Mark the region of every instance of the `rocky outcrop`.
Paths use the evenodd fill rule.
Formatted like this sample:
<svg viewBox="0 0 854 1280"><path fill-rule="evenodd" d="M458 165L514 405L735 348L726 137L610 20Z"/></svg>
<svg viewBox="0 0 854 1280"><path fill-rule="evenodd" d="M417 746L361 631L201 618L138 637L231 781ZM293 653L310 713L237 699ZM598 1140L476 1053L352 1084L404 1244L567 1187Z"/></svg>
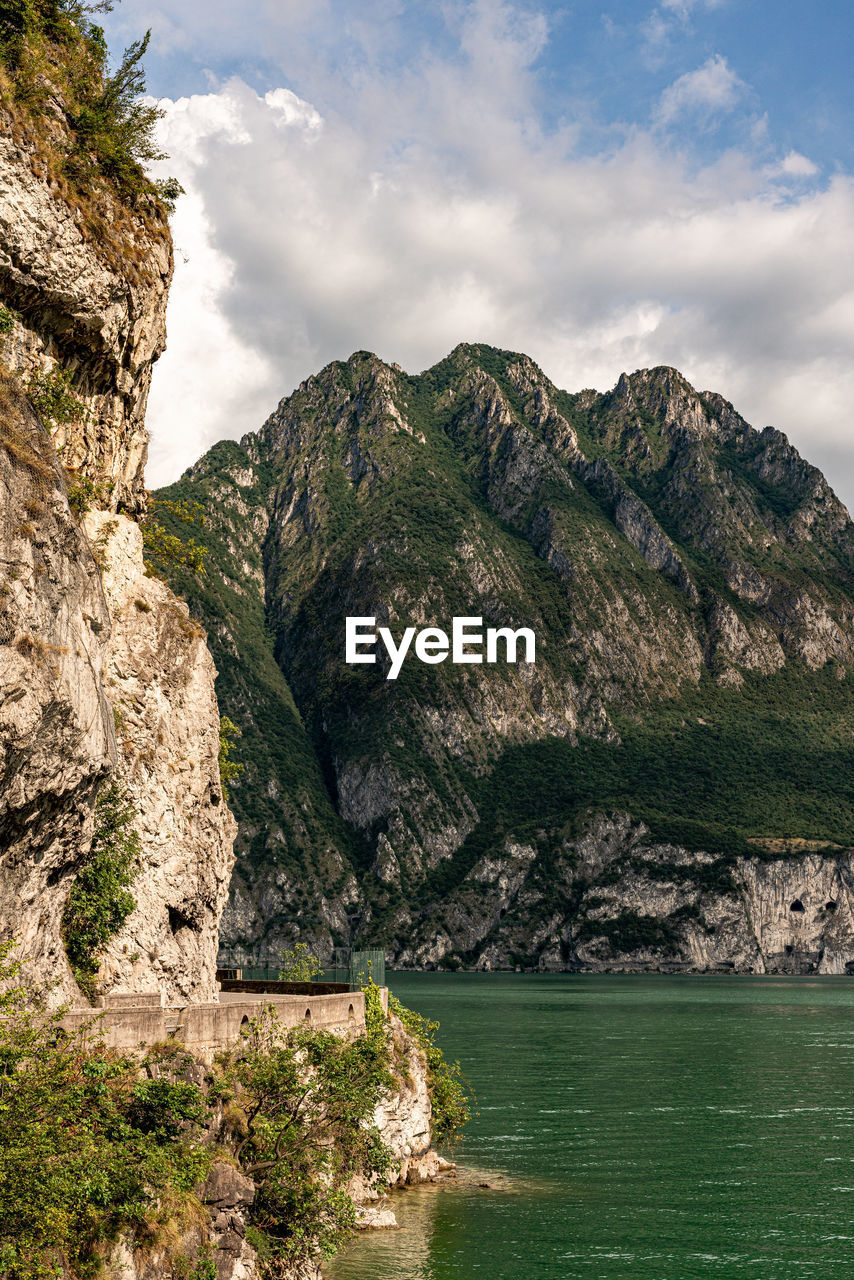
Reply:
<svg viewBox="0 0 854 1280"><path fill-rule="evenodd" d="M74 149L61 88L44 81L44 110L29 112L9 93L0 112L0 626L0 937L14 936L36 980L53 984L53 996L82 1003L64 956L60 924L73 880L89 854L97 788L115 768L128 789L142 842L142 863L133 888L137 907L104 956L100 977L104 990L160 991L168 1002L215 999L216 933L231 870L234 827L221 787L217 765L219 717L213 688L214 668L201 631L166 585L145 576L140 529L123 512L139 514L145 507L143 476L147 445L144 417L153 364L165 346L165 310L172 269L172 244L165 209L150 193L124 199L108 181L70 183L62 160ZM92 505L88 538L78 511ZM67 68L56 64L58 84Z"/></svg>
<svg viewBox="0 0 854 1280"><path fill-rule="evenodd" d="M214 688L215 669L201 629L190 619L188 609L163 582L145 573L141 530L129 517L101 512L87 516L87 527L99 559L112 629L105 656L105 686L116 722L119 778L127 785L136 811L135 827L141 838L141 868L132 886L136 908L105 949L98 980L101 991L161 991L168 1004L217 1000L218 988L215 978L219 922L228 893L236 825L228 808L219 775L219 716Z"/></svg>
<svg viewBox="0 0 854 1280"><path fill-rule="evenodd" d="M81 865L91 839L93 806L97 788L115 764L115 745L112 712L104 694L102 662L111 624L97 566L84 531L69 510L62 475L50 442L14 379L0 372L0 937L15 937L32 980L53 985L56 998L78 996L63 950L59 926L72 880Z"/></svg>
<svg viewBox="0 0 854 1280"><path fill-rule="evenodd" d="M228 1154L214 1160L204 1182L196 1185L197 1211L192 1220L174 1224L155 1239L125 1237L112 1252L108 1272L112 1280L161 1280L164 1275L178 1274L178 1262L188 1271L197 1263L210 1259L216 1268L217 1280L259 1280L266 1272L247 1236L257 1192L255 1181L233 1162L228 1127L223 1125L223 1107L219 1105L209 1125L206 1139ZM394 1014L388 1026L393 1045L395 1083L377 1107L372 1120L393 1157L388 1181L380 1186L360 1178L352 1179L346 1190L355 1205L359 1229L387 1229L397 1227L390 1190L411 1187L452 1176L456 1167L431 1149L431 1111L425 1055ZM148 1064L148 1074L180 1078L206 1089L210 1081L207 1068L187 1055L161 1065ZM285 1270L280 1262L276 1274L282 1280L321 1280L320 1262L310 1258Z"/></svg>
<svg viewBox="0 0 854 1280"><path fill-rule="evenodd" d="M401 963L424 968L469 965L486 970L511 968L520 964L546 971L635 972L846 973L854 969L854 853L850 850L815 852L757 851L757 857L723 858L713 853L650 840L646 828L626 814L597 815L575 841L540 841L537 847L507 841L503 853L482 858L444 904L422 921L413 922L413 940Z"/></svg>
<svg viewBox="0 0 854 1280"><path fill-rule="evenodd" d="M347 1190L357 1207L359 1228L384 1230L397 1226L392 1200L387 1195L388 1191L435 1181L450 1174L455 1167L432 1149L432 1115L426 1059L423 1051L395 1014L390 1015L390 1032L394 1046L396 1083L376 1108L373 1120L392 1156L391 1172L384 1187L356 1178Z"/></svg>
<svg viewBox="0 0 854 1280"><path fill-rule="evenodd" d="M194 1265L209 1260L215 1267L217 1280L259 1280L262 1273L256 1252L246 1239L248 1217L256 1192L254 1182L229 1162L217 1159L212 1165L205 1182L196 1188L200 1211L197 1221L185 1225L177 1232L166 1233L162 1243L146 1243L124 1238L114 1250L109 1260L108 1274L116 1280L159 1280L175 1274L180 1265L188 1273ZM301 1274L297 1270L283 1280L314 1280L319 1271L309 1270Z"/></svg>
<svg viewBox="0 0 854 1280"><path fill-rule="evenodd" d="M99 228L93 232L90 211L46 174L35 134L19 128L5 111L0 116L0 298L20 316L4 345L3 361L27 379L60 366L72 375L74 391L84 410L77 421L52 426L54 442L64 465L80 471L102 489L104 505L134 512L144 506L144 471L148 439L144 422L153 364L165 347L165 310L173 267L171 238L164 211L152 200L144 200L136 211L113 200L111 207L100 211ZM65 129L61 115L51 123L61 148Z"/></svg>

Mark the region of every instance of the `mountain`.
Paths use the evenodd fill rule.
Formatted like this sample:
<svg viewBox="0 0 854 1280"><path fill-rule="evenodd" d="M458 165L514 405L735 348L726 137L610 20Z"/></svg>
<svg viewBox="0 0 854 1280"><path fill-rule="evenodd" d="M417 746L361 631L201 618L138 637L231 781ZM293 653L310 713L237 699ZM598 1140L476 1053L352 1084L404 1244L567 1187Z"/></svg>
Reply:
<svg viewBox="0 0 854 1280"><path fill-rule="evenodd" d="M426 373L413 377L363 351L306 380L253 435L217 445L159 498L165 528L182 537L181 504L202 504L209 569L202 578L175 564L170 580L209 632L221 708L243 731L238 754L247 767L231 790L239 825L238 862L221 934L223 959L262 960L301 936L323 951L338 943L382 944L399 965L455 967L841 969L854 957L854 902L849 902L854 801L851 725L854 689L854 525L824 478L771 426L757 432L718 394L697 392L671 367L624 374L610 393L560 391L527 356L464 344ZM454 616L480 616L485 628L530 628L537 638L536 663L427 664L410 655L393 680L382 644L374 666L344 663L345 618L373 617L399 640L406 626L450 628Z"/></svg>

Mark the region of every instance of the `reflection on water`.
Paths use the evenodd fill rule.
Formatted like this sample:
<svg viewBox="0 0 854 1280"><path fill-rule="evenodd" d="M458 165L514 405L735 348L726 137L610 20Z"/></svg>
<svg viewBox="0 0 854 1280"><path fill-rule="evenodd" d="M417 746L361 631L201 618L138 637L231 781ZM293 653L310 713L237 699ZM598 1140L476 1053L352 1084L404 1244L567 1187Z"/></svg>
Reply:
<svg viewBox="0 0 854 1280"><path fill-rule="evenodd" d="M440 1039L450 1056L461 1059L478 1095L480 1111L455 1159L490 1174L460 1188L418 1188L390 1197L402 1229L363 1235L327 1269L330 1280L435 1280L487 1276L492 1280L624 1280L849 1280L854 1273L854 981L846 979L750 979L484 975L405 975L391 981L403 1001L443 1023ZM483 1189L476 1184L504 1172L508 1189Z"/></svg>

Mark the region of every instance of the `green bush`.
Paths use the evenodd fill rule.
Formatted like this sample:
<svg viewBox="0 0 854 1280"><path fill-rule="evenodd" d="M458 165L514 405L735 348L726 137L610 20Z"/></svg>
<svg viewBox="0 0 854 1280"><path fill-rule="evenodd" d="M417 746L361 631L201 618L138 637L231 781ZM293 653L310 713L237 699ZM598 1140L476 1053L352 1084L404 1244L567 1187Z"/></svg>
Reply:
<svg viewBox="0 0 854 1280"><path fill-rule="evenodd" d="M71 162L84 172L91 155L99 168L126 196L133 196L154 185L144 178L144 166L165 158L155 143L154 132L157 124L164 114L162 108L145 99L145 74L141 63L150 42L150 32L129 46L115 72L104 80L102 90L85 99L72 120L80 147ZM175 188L175 196L181 192L180 185L171 180Z"/></svg>
<svg viewBox="0 0 854 1280"><path fill-rule="evenodd" d="M307 945L298 941L293 949L285 951L282 958L282 966L279 972L279 979L283 981L302 982L312 982L324 972L317 957L309 953Z"/></svg>
<svg viewBox="0 0 854 1280"><path fill-rule="evenodd" d="M151 575L165 578L177 568L182 568L194 577L204 575L208 548L193 538L170 533L155 513L160 512L175 518L183 524L205 527L206 519L201 504L151 499L148 513L140 523L143 539L144 561L147 572Z"/></svg>
<svg viewBox="0 0 854 1280"><path fill-rule="evenodd" d="M84 412L84 407L74 392L72 379L69 373L57 365L51 370L35 374L26 382L25 388L30 401L45 424L54 427L79 422Z"/></svg>
<svg viewBox="0 0 854 1280"><path fill-rule="evenodd" d="M4 305L0 305L0 342L7 337L13 332L16 322L20 319L18 313Z"/></svg>
<svg viewBox="0 0 854 1280"><path fill-rule="evenodd" d="M83 515L89 510L93 503L103 501L109 488L101 483L97 483L84 474L68 469L66 474L67 495L70 509L78 515Z"/></svg>
<svg viewBox="0 0 854 1280"><path fill-rule="evenodd" d="M100 1275L103 1251L121 1232L137 1230L151 1237L175 1200L192 1203L191 1189L210 1164L210 1152L200 1144L201 1125L210 1114L201 1090L190 1084L139 1080L139 1064L105 1049L94 1020L78 1031L66 1033L59 1027L63 1010L47 1011L36 993L22 985L19 965L11 959L11 943L0 947L0 1202L0 1277L4 1280L53 1280L64 1274L83 1280Z"/></svg>
<svg viewBox="0 0 854 1280"><path fill-rule="evenodd" d="M134 827L135 812L127 791L119 781L112 777L102 788L96 801L94 835L86 863L74 881L62 921L62 934L67 955L78 984L91 999L94 994L94 980L99 968L99 955L105 944L121 927L136 905L129 888L138 873L141 850L139 835Z"/></svg>
<svg viewBox="0 0 854 1280"><path fill-rule="evenodd" d="M231 754L235 741L242 736L241 730L226 716L220 716L218 763L220 778L226 800L229 800L228 784L236 779L244 770L244 764L231 760Z"/></svg>

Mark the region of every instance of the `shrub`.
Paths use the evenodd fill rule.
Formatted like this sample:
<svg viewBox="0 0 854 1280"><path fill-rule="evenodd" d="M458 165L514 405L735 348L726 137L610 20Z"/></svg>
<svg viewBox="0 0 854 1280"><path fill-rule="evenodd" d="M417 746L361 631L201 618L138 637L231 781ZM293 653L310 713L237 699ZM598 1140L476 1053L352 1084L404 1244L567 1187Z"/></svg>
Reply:
<svg viewBox="0 0 854 1280"><path fill-rule="evenodd" d="M93 158L101 172L107 176L124 195L133 197L145 190L154 190L154 185L144 176L144 165L166 158L154 141L154 129L164 113L161 107L145 99L145 74L141 63L149 45L151 31L129 46L115 72L104 80L102 91L88 95L72 118L79 145L71 163L83 174ZM172 179L176 198L182 188Z"/></svg>
<svg viewBox="0 0 854 1280"><path fill-rule="evenodd" d="M93 503L102 501L106 493L106 486L101 483L97 483L84 474L66 469L67 495L70 508L79 516L85 514L91 507Z"/></svg>
<svg viewBox="0 0 854 1280"><path fill-rule="evenodd" d="M205 1223L205 1211L192 1192L219 1153L210 1143L215 1110L221 1103L234 1158L257 1187L247 1239L257 1248L268 1276L282 1275L290 1264L333 1254L354 1230L355 1212L345 1188L354 1175L381 1180L391 1171L391 1155L372 1122L376 1106L395 1082L391 1070L393 1045L377 987L367 989L368 1029L353 1040L307 1027L285 1030L269 1009L251 1023L240 1044L220 1056L203 1089L186 1081L189 1055L175 1042L153 1047L144 1065L105 1048L94 1019L67 1034L60 1026L64 1010L47 1011L39 994L25 987L7 944L0 946L0 1280L56 1280L57 1275L96 1280L107 1247L123 1232L147 1244L178 1242L176 1226ZM191 1280L213 1280L208 1252L191 1259L166 1251L172 1274ZM424 1022L394 1002L412 1028Z"/></svg>
<svg viewBox="0 0 854 1280"><path fill-rule="evenodd" d="M32 375L25 385L26 392L33 406L45 424L54 427L79 422L84 412L84 407L74 392L72 379L68 372L57 366L50 370Z"/></svg>
<svg viewBox="0 0 854 1280"><path fill-rule="evenodd" d="M282 964L278 975L280 980L298 982L311 982L324 972L317 957L309 953L307 945L299 941L292 950L287 950L283 953Z"/></svg>
<svg viewBox="0 0 854 1280"><path fill-rule="evenodd" d="M151 500L148 515L141 521L145 568L150 575L165 578L176 568L183 568L195 577L205 574L205 558L209 549L192 538L170 533L155 515L156 511L160 510L186 524L204 528L206 520L201 504Z"/></svg>
<svg viewBox="0 0 854 1280"><path fill-rule="evenodd" d="M15 324L20 318L18 313L4 305L0 305L0 350L2 350L3 342L14 330Z"/></svg>
<svg viewBox="0 0 854 1280"><path fill-rule="evenodd" d="M65 949L78 984L91 999L94 994L94 980L99 968L98 956L105 944L121 927L134 908L135 902L129 888L138 873L141 850L139 835L134 827L135 811L125 787L113 777L102 787L96 803L94 835L86 863L74 882L63 917L62 930Z"/></svg>
<svg viewBox="0 0 854 1280"><path fill-rule="evenodd" d="M166 1205L195 1203L190 1193L197 1180L205 1175L211 1159L198 1137L209 1112L202 1092L191 1084L139 1080L139 1064L106 1049L98 1034L95 1019L77 1031L65 1033L60 1026L63 1010L47 1011L38 994L23 985L8 943L0 947L0 1193L0 1276L5 1280L52 1280L64 1273L86 1280L99 1274L103 1250L124 1230L156 1230Z"/></svg>
<svg viewBox="0 0 854 1280"><path fill-rule="evenodd" d="M228 791L228 784L236 779L244 770L244 764L231 760L231 754L235 741L242 736L241 731L227 716L221 716L220 721L218 762L221 782L226 802L229 798ZM286 953L287 956L294 953Z"/></svg>

